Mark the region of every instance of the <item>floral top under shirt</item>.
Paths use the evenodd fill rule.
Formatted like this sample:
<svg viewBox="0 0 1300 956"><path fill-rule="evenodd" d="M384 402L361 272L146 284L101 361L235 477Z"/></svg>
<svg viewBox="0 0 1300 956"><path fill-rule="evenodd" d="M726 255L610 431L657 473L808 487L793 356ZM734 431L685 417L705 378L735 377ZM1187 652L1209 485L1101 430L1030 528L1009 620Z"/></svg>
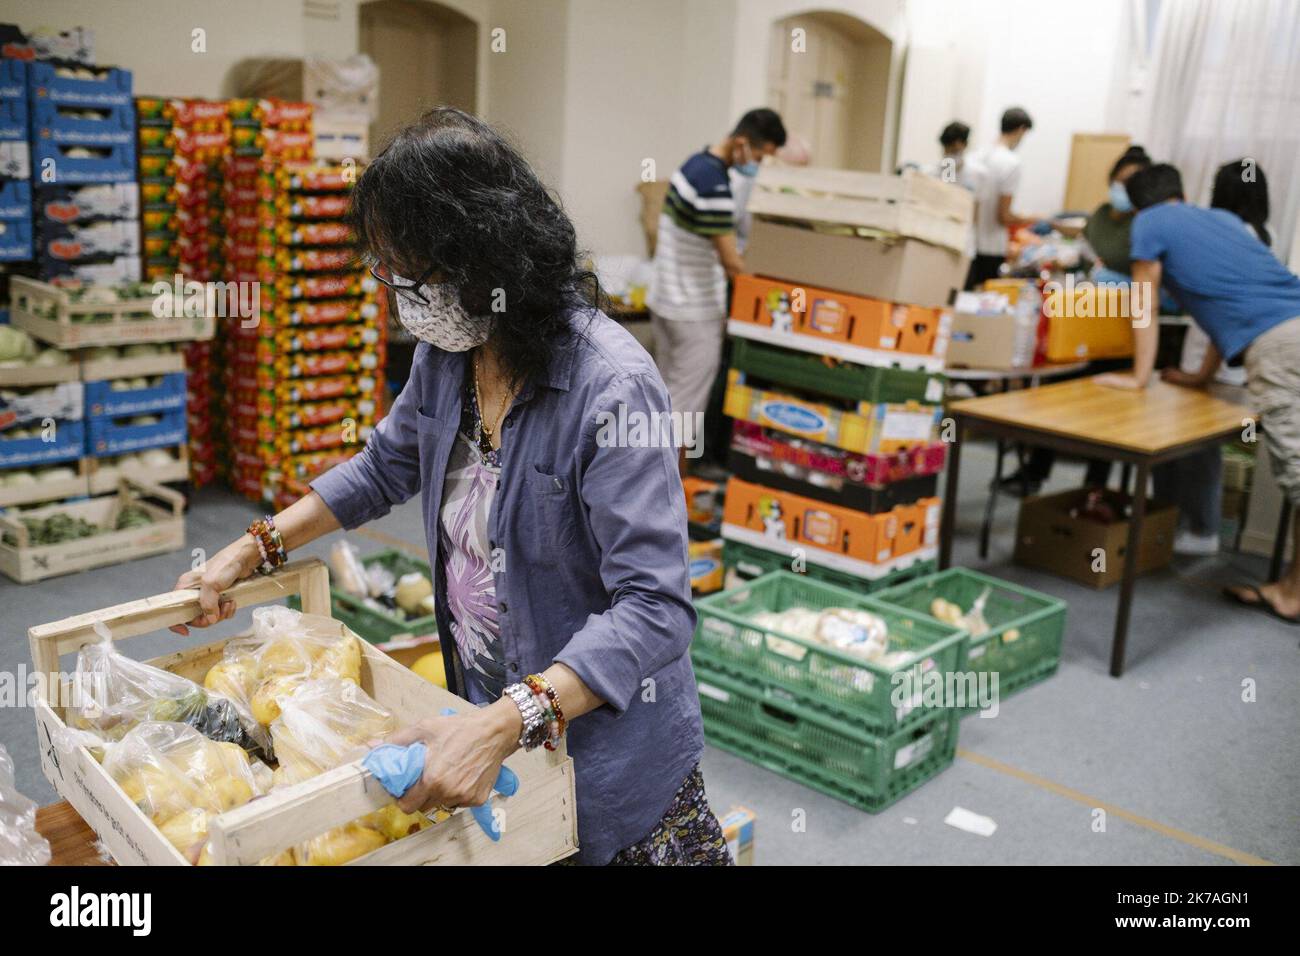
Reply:
<svg viewBox="0 0 1300 956"><path fill-rule="evenodd" d="M505 685L505 670L502 659L492 553L489 543L489 517L500 476L500 450L487 450L479 444L483 437L473 376L468 374L459 430L452 450L444 482L439 525L439 550L446 581L447 599L452 634L463 665L467 697L475 704L486 704L499 698Z"/></svg>

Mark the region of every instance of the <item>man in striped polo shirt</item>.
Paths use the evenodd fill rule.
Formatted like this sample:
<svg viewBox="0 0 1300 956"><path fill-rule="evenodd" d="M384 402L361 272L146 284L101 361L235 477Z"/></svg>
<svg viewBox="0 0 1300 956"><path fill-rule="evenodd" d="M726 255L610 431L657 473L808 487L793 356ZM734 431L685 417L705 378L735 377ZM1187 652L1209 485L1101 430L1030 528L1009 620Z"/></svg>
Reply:
<svg viewBox="0 0 1300 956"><path fill-rule="evenodd" d="M654 278L648 304L651 311L655 356L676 413L703 413L719 367L727 306L727 280L745 270L736 243L737 206L729 181L729 169L750 177L757 174L759 161L786 144L786 131L778 114L768 108L746 112L729 136L687 159L673 175L659 221L654 262Z"/></svg>

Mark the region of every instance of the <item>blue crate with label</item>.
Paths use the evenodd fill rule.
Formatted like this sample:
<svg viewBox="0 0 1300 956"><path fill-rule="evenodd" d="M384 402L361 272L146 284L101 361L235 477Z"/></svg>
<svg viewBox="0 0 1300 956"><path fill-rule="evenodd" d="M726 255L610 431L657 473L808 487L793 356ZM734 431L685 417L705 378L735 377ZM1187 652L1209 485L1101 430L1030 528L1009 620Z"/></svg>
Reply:
<svg viewBox="0 0 1300 956"><path fill-rule="evenodd" d="M32 259L34 254L32 219L0 219L0 261L27 261Z"/></svg>
<svg viewBox="0 0 1300 956"><path fill-rule="evenodd" d="M16 100L21 102L24 119L28 114L29 84L28 63L20 59L5 58L0 60L0 100L7 101Z"/></svg>
<svg viewBox="0 0 1300 956"><path fill-rule="evenodd" d="M33 140L48 140L59 144L101 146L134 143L136 135L134 108L132 104L98 107L80 106L56 103L46 99L33 101L30 120Z"/></svg>
<svg viewBox="0 0 1300 956"><path fill-rule="evenodd" d="M26 467L79 459L84 455L86 431L84 421L55 422L48 427L38 424L34 426L8 429L0 432L0 468Z"/></svg>
<svg viewBox="0 0 1300 956"><path fill-rule="evenodd" d="M23 179L12 179L0 178L0 219L19 219L26 218L32 215L32 187L30 181Z"/></svg>
<svg viewBox="0 0 1300 956"><path fill-rule="evenodd" d="M34 189L35 203L31 203L32 188L27 189L28 201L39 227L43 223L84 223L99 219L134 220L139 218L139 188L136 182L75 186L56 185L52 186L37 184ZM0 212L5 204L0 201Z"/></svg>
<svg viewBox="0 0 1300 956"><path fill-rule="evenodd" d="M81 420L84 408L82 383L75 381L66 381L50 385L0 389L0 434L7 429L38 424L46 420L61 421Z"/></svg>
<svg viewBox="0 0 1300 956"><path fill-rule="evenodd" d="M83 224L51 222L46 219L37 220L37 243L44 258L71 261L79 261L101 257L121 255L138 255L140 250L140 225L137 219L103 220Z"/></svg>
<svg viewBox="0 0 1300 956"><path fill-rule="evenodd" d="M141 274L141 256L125 255L91 261L67 261L38 256L38 269L41 279L52 284L65 286L78 285L117 285L122 283L139 281Z"/></svg>
<svg viewBox="0 0 1300 956"><path fill-rule="evenodd" d="M33 143L31 161L37 170L53 169L55 181L66 184L126 183L136 180L135 143L131 142L111 145L87 146L56 143L51 140L38 139Z"/></svg>
<svg viewBox="0 0 1300 956"><path fill-rule="evenodd" d="M128 378L86 382L84 402L87 415L92 417L137 415L186 408L186 372L176 372L159 376Z"/></svg>
<svg viewBox="0 0 1300 956"><path fill-rule="evenodd" d="M61 63L34 61L29 64L28 81L32 102L46 100L61 105L95 107L130 106L132 101L132 73L128 70L110 67L71 66Z"/></svg>
<svg viewBox="0 0 1300 956"><path fill-rule="evenodd" d="M27 141L29 132L27 101L21 97L6 97L0 96L0 140L19 141Z"/></svg>
<svg viewBox="0 0 1300 956"><path fill-rule="evenodd" d="M94 458L182 444L187 440L186 411L182 408L166 412L121 416L96 416L86 418L86 453Z"/></svg>

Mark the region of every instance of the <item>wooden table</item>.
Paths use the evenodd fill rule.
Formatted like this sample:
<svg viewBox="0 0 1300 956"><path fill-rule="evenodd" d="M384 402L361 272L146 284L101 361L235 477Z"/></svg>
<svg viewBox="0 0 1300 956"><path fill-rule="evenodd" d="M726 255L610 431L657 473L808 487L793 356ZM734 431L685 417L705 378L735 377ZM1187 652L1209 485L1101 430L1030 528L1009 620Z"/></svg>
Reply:
<svg viewBox="0 0 1300 956"><path fill-rule="evenodd" d="M1012 381L1027 381L1029 389L1039 387L1044 379L1052 379L1085 371L1090 363L1084 361L1069 363L1050 363L1037 366L1014 368L945 368L944 375L951 381L992 383L1000 392L1010 391ZM987 558L996 503L1002 480L1003 460L1009 444L998 438L996 445L995 470L991 482L979 539L979 555L981 559ZM1024 468L1023 449L1016 447L1020 468Z"/></svg>
<svg viewBox="0 0 1300 956"><path fill-rule="evenodd" d="M1114 389L1099 385L1091 377L955 402L948 409L956 424L956 434L950 450L941 528L939 567L950 565L957 498L962 439L966 433L984 433L1003 441L1019 441L1073 455L1116 461L1137 468L1133 499L1123 574L1112 647L1110 673L1118 678L1123 671L1128 625L1137 567L1138 544L1145 512L1147 486L1151 468L1241 434L1245 422L1255 417L1248 408L1193 390L1157 381L1144 390Z"/></svg>
<svg viewBox="0 0 1300 956"><path fill-rule="evenodd" d="M101 857L96 847L97 836L70 804L65 801L38 808L36 816L36 829L50 842L52 855L50 866L103 866L111 864Z"/></svg>

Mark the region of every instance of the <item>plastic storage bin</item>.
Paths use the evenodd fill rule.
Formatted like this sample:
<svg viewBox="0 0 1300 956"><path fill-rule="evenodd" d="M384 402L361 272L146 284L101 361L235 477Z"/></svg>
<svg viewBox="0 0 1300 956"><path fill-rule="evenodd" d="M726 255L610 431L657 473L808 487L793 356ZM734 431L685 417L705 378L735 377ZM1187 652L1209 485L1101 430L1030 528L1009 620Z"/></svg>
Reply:
<svg viewBox="0 0 1300 956"><path fill-rule="evenodd" d="M705 666L696 667L706 737L710 743L872 813L881 811L953 764L959 728L958 712L930 711L922 721L885 735L875 735L854 724L806 706L769 688L757 687Z"/></svg>
<svg viewBox="0 0 1300 956"><path fill-rule="evenodd" d="M945 599L968 611L987 587L990 592L982 611L990 629L983 635L969 637L963 669L999 674L999 696L1013 692L1054 674L1059 664L1066 612L1066 602L1006 581L964 568L952 568L879 591L874 596L880 603L933 618L930 612L931 603L937 598Z"/></svg>
<svg viewBox="0 0 1300 956"><path fill-rule="evenodd" d="M924 674L960 672L966 656L967 632L854 592L783 570L695 602L698 619L692 650L693 656L705 665L761 685L780 687L810 705L861 723L873 732L888 732L926 719L936 708L919 706ZM866 610L883 617L889 629L889 651L904 650L911 654L906 661L891 667L755 623L752 616L763 611L781 611L797 606L817 609L840 607ZM914 693L896 702L895 688L903 685L903 675L907 676Z"/></svg>
<svg viewBox="0 0 1300 956"><path fill-rule="evenodd" d="M371 643L383 643L402 636L420 636L437 633L436 615L405 619L367 606L362 600L351 594L331 585L332 616ZM385 549L361 558L362 565L367 568L378 563L398 577L408 573L420 573L432 580L431 568L428 563L396 549ZM288 600L289 607L301 609L298 599L295 595Z"/></svg>

